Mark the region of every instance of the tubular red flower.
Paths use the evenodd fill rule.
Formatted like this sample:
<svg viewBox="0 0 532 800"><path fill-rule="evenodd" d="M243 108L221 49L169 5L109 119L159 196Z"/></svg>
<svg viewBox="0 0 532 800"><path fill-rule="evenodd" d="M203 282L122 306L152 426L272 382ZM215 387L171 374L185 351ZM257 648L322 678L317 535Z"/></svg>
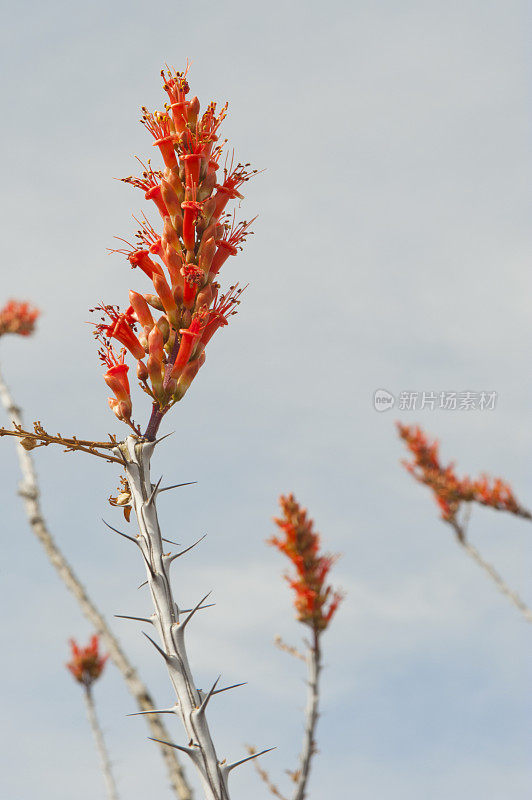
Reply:
<svg viewBox="0 0 532 800"><path fill-rule="evenodd" d="M185 192L185 200L180 204L183 211L183 239L185 246L188 251L193 251L195 246L195 223L198 215L201 209L201 203L196 200L196 190L195 186L191 187L187 186Z"/></svg>
<svg viewBox="0 0 532 800"><path fill-rule="evenodd" d="M124 363L110 367L103 377L105 381L118 400L130 402L130 389L127 374L130 367Z"/></svg>
<svg viewBox="0 0 532 800"><path fill-rule="evenodd" d="M181 274L184 278L183 306L189 309L193 307L198 289L198 287L202 285L205 279L204 271L198 266L192 263L185 263L181 269Z"/></svg>
<svg viewBox="0 0 532 800"><path fill-rule="evenodd" d="M95 310L103 311L111 320L110 325L103 322L95 325L95 336L101 339L103 338L107 340L114 338L122 344L136 359L140 359L144 357L145 353L144 349L137 338L132 327L136 321L133 316L133 310L129 310L121 314L115 306L101 304Z"/></svg>
<svg viewBox="0 0 532 800"><path fill-rule="evenodd" d="M171 168L178 165L174 147L175 131L168 114L157 112L149 112L146 107L142 107L143 114L140 121L152 135L155 140L153 144L159 147L162 156L166 167Z"/></svg>
<svg viewBox="0 0 532 800"><path fill-rule="evenodd" d="M219 327L228 325L228 317L237 313L236 308L240 302L240 297L244 289L239 288L237 284L231 287L227 293L215 298L213 305L208 311L207 318L201 338L201 346L205 347Z"/></svg>
<svg viewBox="0 0 532 800"><path fill-rule="evenodd" d="M151 161L149 158L146 165L137 157L138 162L145 168L140 178L129 176L120 180L141 189L145 192L145 198L154 201L163 218L168 214L168 212L161 195L161 180L163 176L162 172L157 170L153 170L151 166Z"/></svg>
<svg viewBox="0 0 532 800"><path fill-rule="evenodd" d="M217 185L217 192L215 196L216 203L213 217L218 220L223 212L229 200L238 198L242 199L243 195L238 191L239 187L256 175L258 171L249 169L250 163L243 164L239 163L233 167L234 156L233 154L229 167L224 167L224 180L222 184Z"/></svg>
<svg viewBox="0 0 532 800"><path fill-rule="evenodd" d="M176 131L180 133L185 129L187 122L187 106L186 95L189 91L189 85L186 78L189 68L189 63L183 73L168 69L166 74L162 69L161 74L163 81L163 86L168 95L171 106L172 115Z"/></svg>
<svg viewBox="0 0 532 800"><path fill-rule="evenodd" d="M193 349L198 340L203 329L204 314L196 314L193 319L188 329L180 329L181 338L179 350L170 375L174 378L179 376L189 360Z"/></svg>
<svg viewBox="0 0 532 800"><path fill-rule="evenodd" d="M234 256L242 247L248 235L253 235L249 229L257 217L255 217L249 221L243 221L236 224L234 214L230 228L227 224L223 237L217 241L217 249L211 264L210 275L216 276L229 256Z"/></svg>

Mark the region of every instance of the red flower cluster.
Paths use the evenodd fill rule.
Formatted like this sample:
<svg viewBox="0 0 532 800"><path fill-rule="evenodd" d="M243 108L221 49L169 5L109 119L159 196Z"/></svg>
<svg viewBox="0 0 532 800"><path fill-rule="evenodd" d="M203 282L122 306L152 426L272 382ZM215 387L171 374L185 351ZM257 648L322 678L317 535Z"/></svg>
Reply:
<svg viewBox="0 0 532 800"><path fill-rule="evenodd" d="M72 653L72 660L66 665L69 670L77 681L88 687L96 680L100 677L108 657L108 655L100 656L99 651L99 636L93 635L86 647L80 648L74 639L69 640Z"/></svg>
<svg viewBox="0 0 532 800"><path fill-rule="evenodd" d="M283 516L274 520L283 533L283 537L274 536L267 542L276 547L290 559L296 569L297 577L285 576L295 593L295 605L298 620L310 626L317 633L323 631L328 625L342 599L342 594L325 585L325 580L336 556L319 554L320 535L313 531L313 521L307 517L307 513L291 495L281 496L279 500Z"/></svg>
<svg viewBox="0 0 532 800"><path fill-rule="evenodd" d="M137 374L141 387L154 400L153 412L146 436L152 438L164 413L183 397L205 360L205 347L212 336L236 311L242 289L235 284L222 294L216 279L224 262L241 249L253 221L237 223L225 210L228 201L242 198L239 188L256 173L248 164L234 163L233 157L226 159L222 177L217 178L224 142L219 143L218 130L227 113L227 104L217 113L215 103L210 103L201 116L198 97L188 100L187 68L183 73L168 70L161 73L169 102L163 112L151 113L144 107L141 122L153 137L164 162L164 170L154 170L149 159L140 178L131 176L122 180L142 190L146 199L152 200L162 219L162 232L158 234L144 215L134 244L124 240L126 247L115 251L124 254L133 268L138 267L153 284L147 292L130 291L128 309L123 313L117 307L101 304L96 310L103 312L101 323L97 324L95 334L101 343L100 358L109 369L104 378L116 396L108 401L117 417L131 425L131 399L124 357L113 352L111 341L116 339L137 361Z"/></svg>
<svg viewBox="0 0 532 800"><path fill-rule="evenodd" d="M26 336L30 335L34 329L36 320L40 314L39 310L31 306L29 303L10 300L6 304L0 311L0 336L4 334L11 333Z"/></svg>
<svg viewBox="0 0 532 800"><path fill-rule="evenodd" d="M474 480L466 476L460 479L456 475L453 462L444 467L440 464L437 441L430 442L420 427L397 424L399 435L405 442L413 457L413 461L403 461L402 463L415 479L431 488L441 511L442 519L450 522L455 521L461 502L474 502L530 519L530 512L519 505L510 486L499 478L493 479L486 475Z"/></svg>

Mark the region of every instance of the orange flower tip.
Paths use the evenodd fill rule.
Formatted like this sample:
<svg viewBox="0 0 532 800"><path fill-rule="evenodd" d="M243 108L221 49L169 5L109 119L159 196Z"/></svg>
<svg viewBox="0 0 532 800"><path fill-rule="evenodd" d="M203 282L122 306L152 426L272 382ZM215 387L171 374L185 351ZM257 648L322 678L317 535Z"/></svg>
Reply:
<svg viewBox="0 0 532 800"><path fill-rule="evenodd" d="M106 662L109 656L99 654L99 637L95 635L91 637L87 646L83 647L79 646L73 638L69 640L72 658L70 662L66 664L67 668L78 682L90 687L94 681L98 679L102 673Z"/></svg>
<svg viewBox="0 0 532 800"><path fill-rule="evenodd" d="M6 304L0 311L0 336L8 333L24 336L28 336L32 334L35 327L35 323L41 312L36 308L25 302L10 300Z"/></svg>

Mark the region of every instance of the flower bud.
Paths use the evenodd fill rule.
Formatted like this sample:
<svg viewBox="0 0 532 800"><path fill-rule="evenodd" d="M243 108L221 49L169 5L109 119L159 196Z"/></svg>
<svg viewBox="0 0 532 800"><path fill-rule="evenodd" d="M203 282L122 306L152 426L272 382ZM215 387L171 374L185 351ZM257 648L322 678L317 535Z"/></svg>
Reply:
<svg viewBox="0 0 532 800"><path fill-rule="evenodd" d="M214 198L210 197L203 202L202 207L202 215L207 225L211 219L215 206L215 202Z"/></svg>
<svg viewBox="0 0 532 800"><path fill-rule="evenodd" d="M179 176L179 167L170 170L166 170L164 177L167 183L174 191L178 197L180 201L184 199L185 191L185 187Z"/></svg>
<svg viewBox="0 0 532 800"><path fill-rule="evenodd" d="M167 216L164 221L162 240L163 245L165 248L169 245L180 253L181 250L181 244L176 230L174 227L170 216Z"/></svg>
<svg viewBox="0 0 532 800"><path fill-rule="evenodd" d="M216 250L216 243L214 237L210 237L201 248L201 252L200 256L199 263L204 272L208 276L211 268L211 264Z"/></svg>
<svg viewBox="0 0 532 800"><path fill-rule="evenodd" d="M140 324L145 328L151 329L154 325L154 321L145 298L140 294L132 290L129 293L130 303Z"/></svg>
<svg viewBox="0 0 532 800"><path fill-rule="evenodd" d="M205 354L203 351L199 357L188 364L187 365L180 376L177 383L177 387L172 397L177 401L181 400L187 391L202 365L205 363Z"/></svg>
<svg viewBox="0 0 532 800"><path fill-rule="evenodd" d="M167 342L170 334L170 326L168 320L165 316L161 316L157 322L157 326L161 332L163 339L165 343Z"/></svg>
<svg viewBox="0 0 532 800"><path fill-rule="evenodd" d="M186 111L187 119L188 123L193 126L196 124L200 108L200 103L198 97L194 96L188 103Z"/></svg>
<svg viewBox="0 0 532 800"><path fill-rule="evenodd" d="M164 311L164 307L160 299L157 295L149 294L145 294L144 296L148 304L154 308L160 311Z"/></svg>
<svg viewBox="0 0 532 800"><path fill-rule="evenodd" d="M181 217L181 207L180 200L174 188L164 179L161 180L161 191L164 202L168 210L168 214L172 217L176 216Z"/></svg>
<svg viewBox="0 0 532 800"><path fill-rule="evenodd" d="M179 325L176 303L172 291L165 278L161 276L155 275L153 281L155 289L162 303L169 320L175 328Z"/></svg>
<svg viewBox="0 0 532 800"><path fill-rule="evenodd" d="M209 197L212 193L213 190L216 183L216 172L212 171L213 172L208 172L198 188L197 193L198 200L202 201Z"/></svg>
<svg viewBox="0 0 532 800"><path fill-rule="evenodd" d="M148 378L148 371L143 361L139 360L137 363L137 377L141 382L145 382Z"/></svg>

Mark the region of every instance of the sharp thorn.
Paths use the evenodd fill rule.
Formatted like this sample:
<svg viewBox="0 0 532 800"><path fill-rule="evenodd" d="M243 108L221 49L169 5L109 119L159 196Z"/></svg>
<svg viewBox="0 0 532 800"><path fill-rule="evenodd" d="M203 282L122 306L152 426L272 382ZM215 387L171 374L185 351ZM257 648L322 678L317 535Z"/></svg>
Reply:
<svg viewBox="0 0 532 800"><path fill-rule="evenodd" d="M198 713L202 713L204 712L209 701L215 692L216 687L222 675L219 675L211 688L199 706Z"/></svg>
<svg viewBox="0 0 532 800"><path fill-rule="evenodd" d="M180 543L177 543L171 540L169 540L161 536L162 540L175 546L180 546ZM162 491L161 489L160 491Z"/></svg>
<svg viewBox="0 0 532 800"><path fill-rule="evenodd" d="M168 558L168 563L172 563L175 559L183 555L189 551L202 541L208 535L206 534L199 539L191 545L185 549L173 555Z"/></svg>
<svg viewBox="0 0 532 800"><path fill-rule="evenodd" d="M186 482L164 487L159 490L159 494L160 493L176 488L197 484L197 481L193 481L191 482Z"/></svg>
<svg viewBox="0 0 532 800"><path fill-rule="evenodd" d="M154 446L158 444L167 438L173 435L174 435L175 432L173 431L163 436L158 439L156 439L153 443Z"/></svg>
<svg viewBox="0 0 532 800"><path fill-rule="evenodd" d="M152 504L159 489L160 484L163 476L161 476L159 480L155 485L152 490L151 494L146 503L147 508L148 507Z"/></svg>
<svg viewBox="0 0 532 800"><path fill-rule="evenodd" d="M174 714L177 712L173 709L176 707L169 709L157 709L138 712L133 713L124 715L127 717L130 717L139 715L156 714Z"/></svg>
<svg viewBox="0 0 532 800"><path fill-rule="evenodd" d="M117 618L126 619L130 620L146 622L146 623L153 624L152 620L148 618L142 618L134 616L115 614L114 616Z"/></svg>
<svg viewBox="0 0 532 800"><path fill-rule="evenodd" d="M201 610L216 606L215 602L210 604L206 604L201 606L196 610ZM192 609L179 609L178 613L183 614L184 614L188 613L192 611Z"/></svg>
<svg viewBox="0 0 532 800"><path fill-rule="evenodd" d="M274 746L273 748L269 748L262 751L258 753L253 754L245 758L231 764L227 765L221 768L227 773L228 773L233 769L238 766L246 762L256 758L269 752L276 749Z"/></svg>
<svg viewBox="0 0 532 800"><path fill-rule="evenodd" d="M218 689L212 693L216 694L224 692L244 685L247 685L247 682L242 682L219 689Z"/></svg>
<svg viewBox="0 0 532 800"><path fill-rule="evenodd" d="M188 615L185 620L181 624L179 628L184 629L192 617L201 606L204 601L209 597L212 592L212 590L206 594L192 610Z"/></svg>
<svg viewBox="0 0 532 800"><path fill-rule="evenodd" d="M143 582L136 588L139 589L143 587L148 584L148 582L147 580Z"/></svg>
<svg viewBox="0 0 532 800"><path fill-rule="evenodd" d="M113 527L102 518L103 523L111 530L123 537L131 541L137 545L139 547L139 543L137 539L126 534Z"/></svg>
<svg viewBox="0 0 532 800"><path fill-rule="evenodd" d="M170 660L168 656L162 649L149 635L143 631L143 635L149 640L164 659L166 661Z"/></svg>
<svg viewBox="0 0 532 800"><path fill-rule="evenodd" d="M177 745L173 743L157 739L152 737L147 737L152 741L174 748L183 752L189 755L194 761L196 756L196 752L191 748Z"/></svg>

